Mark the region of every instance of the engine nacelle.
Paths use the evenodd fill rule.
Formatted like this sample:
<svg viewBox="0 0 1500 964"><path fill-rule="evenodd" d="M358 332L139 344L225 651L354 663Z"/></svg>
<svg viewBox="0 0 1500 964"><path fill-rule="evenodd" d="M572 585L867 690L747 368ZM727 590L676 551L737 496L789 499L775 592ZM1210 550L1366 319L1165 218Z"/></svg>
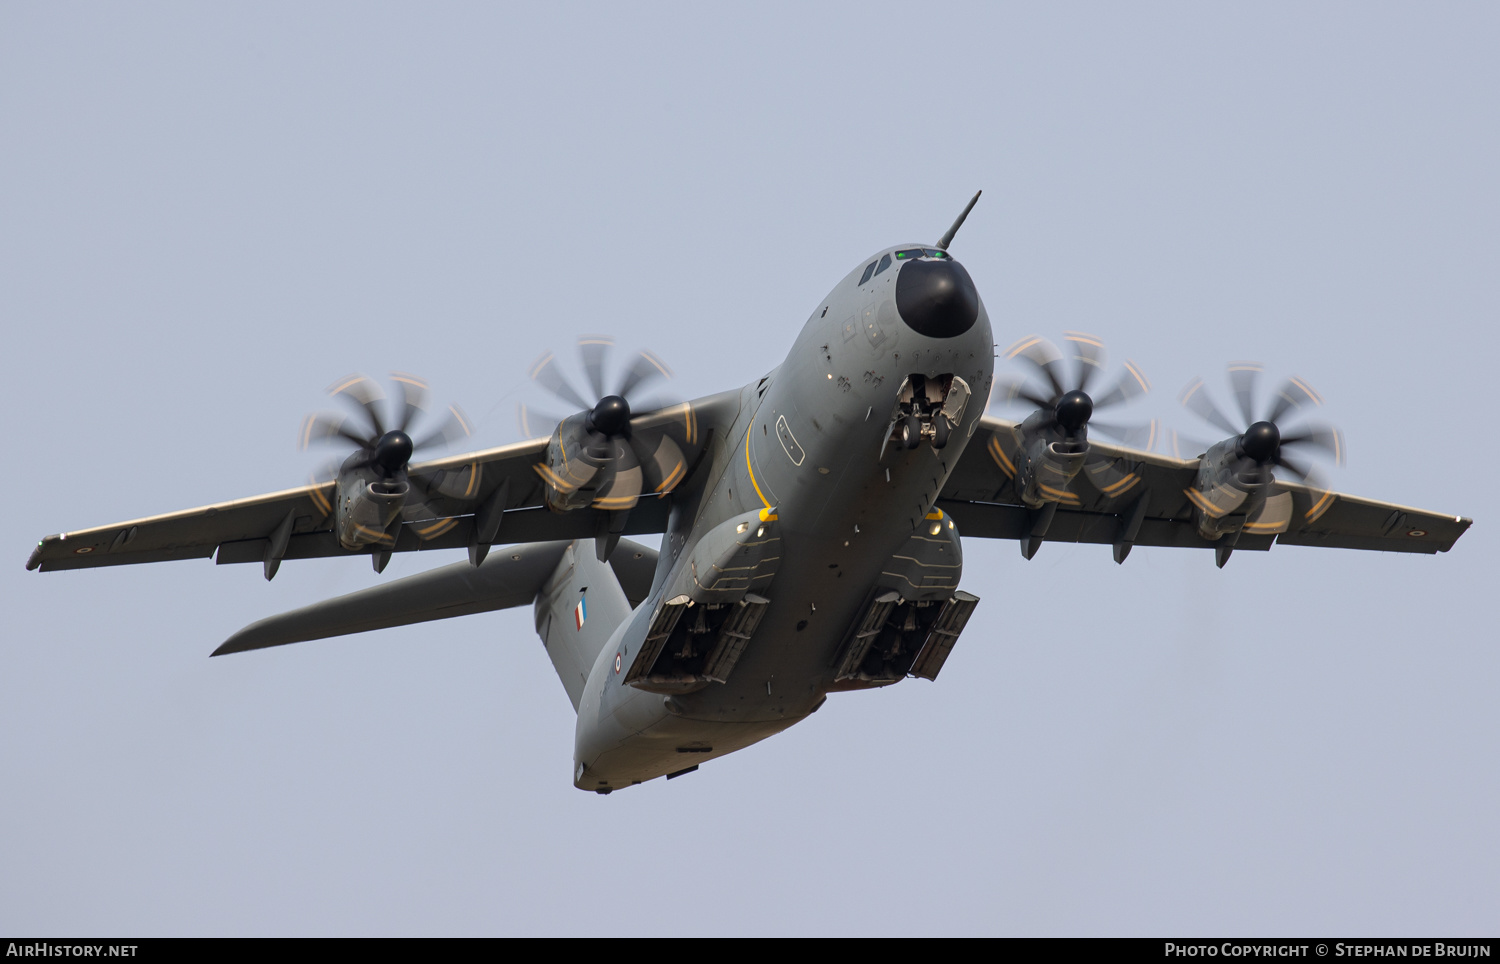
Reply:
<svg viewBox="0 0 1500 964"><path fill-rule="evenodd" d="M598 496L597 487L606 481L609 474L605 470L610 453L591 452L591 445L598 444L587 430L588 412L581 412L561 420L548 445L545 462L536 468L548 484L544 488L544 501L548 508L556 512L565 512L590 507ZM601 444L611 445L608 439Z"/></svg>
<svg viewBox="0 0 1500 964"><path fill-rule="evenodd" d="M1288 528L1294 508L1291 493L1275 493L1270 482L1262 482L1259 468L1243 471L1245 460L1239 449L1239 437L1232 437L1210 447L1202 456L1195 485L1185 492L1197 509L1197 530L1204 539L1215 540L1242 531L1266 535L1284 532Z"/></svg>
<svg viewBox="0 0 1500 964"><path fill-rule="evenodd" d="M404 479L382 479L362 471L356 470L340 473L336 490L336 530L340 544L351 551L372 545L391 547L396 538L391 530L405 503L411 485Z"/></svg>
<svg viewBox="0 0 1500 964"><path fill-rule="evenodd" d="M1078 504L1078 498L1069 491L1069 485L1084 467L1090 450L1084 430L1070 438L1059 431L1046 412L1036 412L1017 426L1016 434L1019 445L1015 484L1023 502L1034 509L1050 502Z"/></svg>

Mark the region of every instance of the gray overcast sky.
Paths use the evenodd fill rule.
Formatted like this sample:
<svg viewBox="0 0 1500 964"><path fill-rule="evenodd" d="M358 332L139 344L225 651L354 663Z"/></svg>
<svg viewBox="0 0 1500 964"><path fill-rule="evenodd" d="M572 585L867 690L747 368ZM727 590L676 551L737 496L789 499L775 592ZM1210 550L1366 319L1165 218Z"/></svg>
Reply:
<svg viewBox="0 0 1500 964"><path fill-rule="evenodd" d="M46 4L0 4L0 358L11 466L0 581L0 931L16 934L1494 934L1500 916L1493 489L1500 145L1500 16L1492 4L702 5ZM213 646L253 619L379 581L363 559L288 563L270 585L256 567L185 563L39 576L21 567L39 536L298 485L316 460L293 450L298 422L346 372L418 371L476 418L481 445L512 440L528 362L595 330L666 357L686 398L746 383L778 364L806 315L841 275L878 246L937 237L976 188L986 194L953 246L981 288L1001 346L1028 332L1095 331L1157 386L1144 408L1204 436L1173 398L1198 373L1224 398L1223 364L1248 357L1316 384L1351 445L1338 489L1478 518L1450 555L1418 557L1281 548L1214 567L1209 553L1140 549L1120 568L1102 547L1048 545L1028 564L1011 543L966 542L965 587L984 600L939 681L836 696L809 722L684 778L599 798L570 787L573 714L523 610L211 660ZM397 558L387 578L455 559Z"/></svg>

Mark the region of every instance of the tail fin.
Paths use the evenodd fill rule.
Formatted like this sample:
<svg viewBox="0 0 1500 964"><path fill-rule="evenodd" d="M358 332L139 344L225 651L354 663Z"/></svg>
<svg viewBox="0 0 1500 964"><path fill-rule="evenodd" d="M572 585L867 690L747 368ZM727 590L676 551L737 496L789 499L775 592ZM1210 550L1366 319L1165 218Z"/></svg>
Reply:
<svg viewBox="0 0 1500 964"><path fill-rule="evenodd" d="M633 608L611 563L598 561L592 540L581 540L568 545L551 576L542 586L535 602L536 629L576 711L593 664L617 627L629 617ZM614 555L632 554L638 558L643 547L621 542Z"/></svg>

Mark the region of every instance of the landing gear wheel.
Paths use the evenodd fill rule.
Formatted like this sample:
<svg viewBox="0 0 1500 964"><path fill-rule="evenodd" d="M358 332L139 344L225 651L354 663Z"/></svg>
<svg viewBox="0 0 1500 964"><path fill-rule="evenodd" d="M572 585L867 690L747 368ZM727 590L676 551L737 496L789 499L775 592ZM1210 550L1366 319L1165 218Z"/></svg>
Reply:
<svg viewBox="0 0 1500 964"><path fill-rule="evenodd" d="M943 449L949 441L953 426L949 419L943 415L938 415L934 421L934 428L933 447L939 450Z"/></svg>
<svg viewBox="0 0 1500 964"><path fill-rule="evenodd" d="M922 427L919 419L915 416L909 416L903 420L900 431L900 436L903 447L909 450L914 449L920 444Z"/></svg>

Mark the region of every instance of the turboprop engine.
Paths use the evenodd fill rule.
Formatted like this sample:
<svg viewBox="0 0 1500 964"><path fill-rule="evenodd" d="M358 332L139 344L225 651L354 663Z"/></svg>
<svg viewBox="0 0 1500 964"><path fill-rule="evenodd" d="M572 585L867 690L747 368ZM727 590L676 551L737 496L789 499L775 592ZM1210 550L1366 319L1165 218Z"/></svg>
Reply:
<svg viewBox="0 0 1500 964"><path fill-rule="evenodd" d="M1034 509L1049 503L1078 503L1078 497L1069 490L1072 482L1090 461L1088 430L1095 410L1122 404L1148 391L1150 385L1135 364L1128 362L1114 385L1095 398L1086 391L1095 374L1103 367L1103 344L1092 336L1070 331L1065 340L1073 347L1077 372L1070 378L1059 352L1050 342L1038 336L1028 336L1012 346L1005 357L1027 361L1047 382L1041 387L1020 379L1004 380L999 387L1001 401L1021 400L1037 407L1015 429L1018 447L1014 481L1022 501ZM1150 448L1156 433L1155 422L1138 425L1092 424L1104 434L1130 445ZM1111 494L1112 480L1118 474L1107 460L1089 468L1097 487L1106 494Z"/></svg>
<svg viewBox="0 0 1500 964"><path fill-rule="evenodd" d="M1292 377L1278 390L1264 418L1254 419L1255 384L1263 369L1254 363L1235 363L1228 370L1245 427L1241 430L1206 395L1202 378L1193 380L1180 398L1184 406L1217 427L1234 434L1202 451L1197 481L1187 494L1198 510L1198 533L1208 540L1231 539L1240 531L1269 535L1287 531L1294 509L1291 492L1275 490L1273 469L1279 468L1314 488L1320 487L1310 466L1289 456L1286 449L1301 446L1320 452L1342 465L1346 448L1341 433L1329 426L1310 425L1286 434L1278 423L1306 405L1321 405L1323 399L1302 380ZM1173 440L1181 455L1181 437Z"/></svg>
<svg viewBox="0 0 1500 964"><path fill-rule="evenodd" d="M421 379L397 372L391 376L397 397L390 411L382 411L383 392L371 379L361 375L350 376L330 389L330 394L352 404L358 412L354 417L326 414L311 415L303 423L300 440L303 449L314 443L348 441L358 446L337 468L332 508L338 541L345 550L356 551L373 546L377 548L374 562L377 572L383 568L395 543L398 523L411 495L412 486L406 469L415 451L448 443L470 434L469 424L456 406L450 407L442 422L419 441L407 433L424 409L429 387Z"/></svg>
<svg viewBox="0 0 1500 964"><path fill-rule="evenodd" d="M605 392L604 368L612 341L598 336L587 336L578 342L589 385L599 400L591 405L558 371L553 353L546 354L532 367L531 378L558 398L585 409L557 421L521 406L522 432L531 436L534 422L555 422L544 463L536 467L545 484L544 502L552 511L565 512L591 507L615 513L627 513L641 498L665 496L683 480L700 450L695 413L688 403L662 407L630 400L648 381L670 375L664 364L649 352L641 352L618 380L614 391ZM642 415L634 413L636 407L647 409Z"/></svg>

